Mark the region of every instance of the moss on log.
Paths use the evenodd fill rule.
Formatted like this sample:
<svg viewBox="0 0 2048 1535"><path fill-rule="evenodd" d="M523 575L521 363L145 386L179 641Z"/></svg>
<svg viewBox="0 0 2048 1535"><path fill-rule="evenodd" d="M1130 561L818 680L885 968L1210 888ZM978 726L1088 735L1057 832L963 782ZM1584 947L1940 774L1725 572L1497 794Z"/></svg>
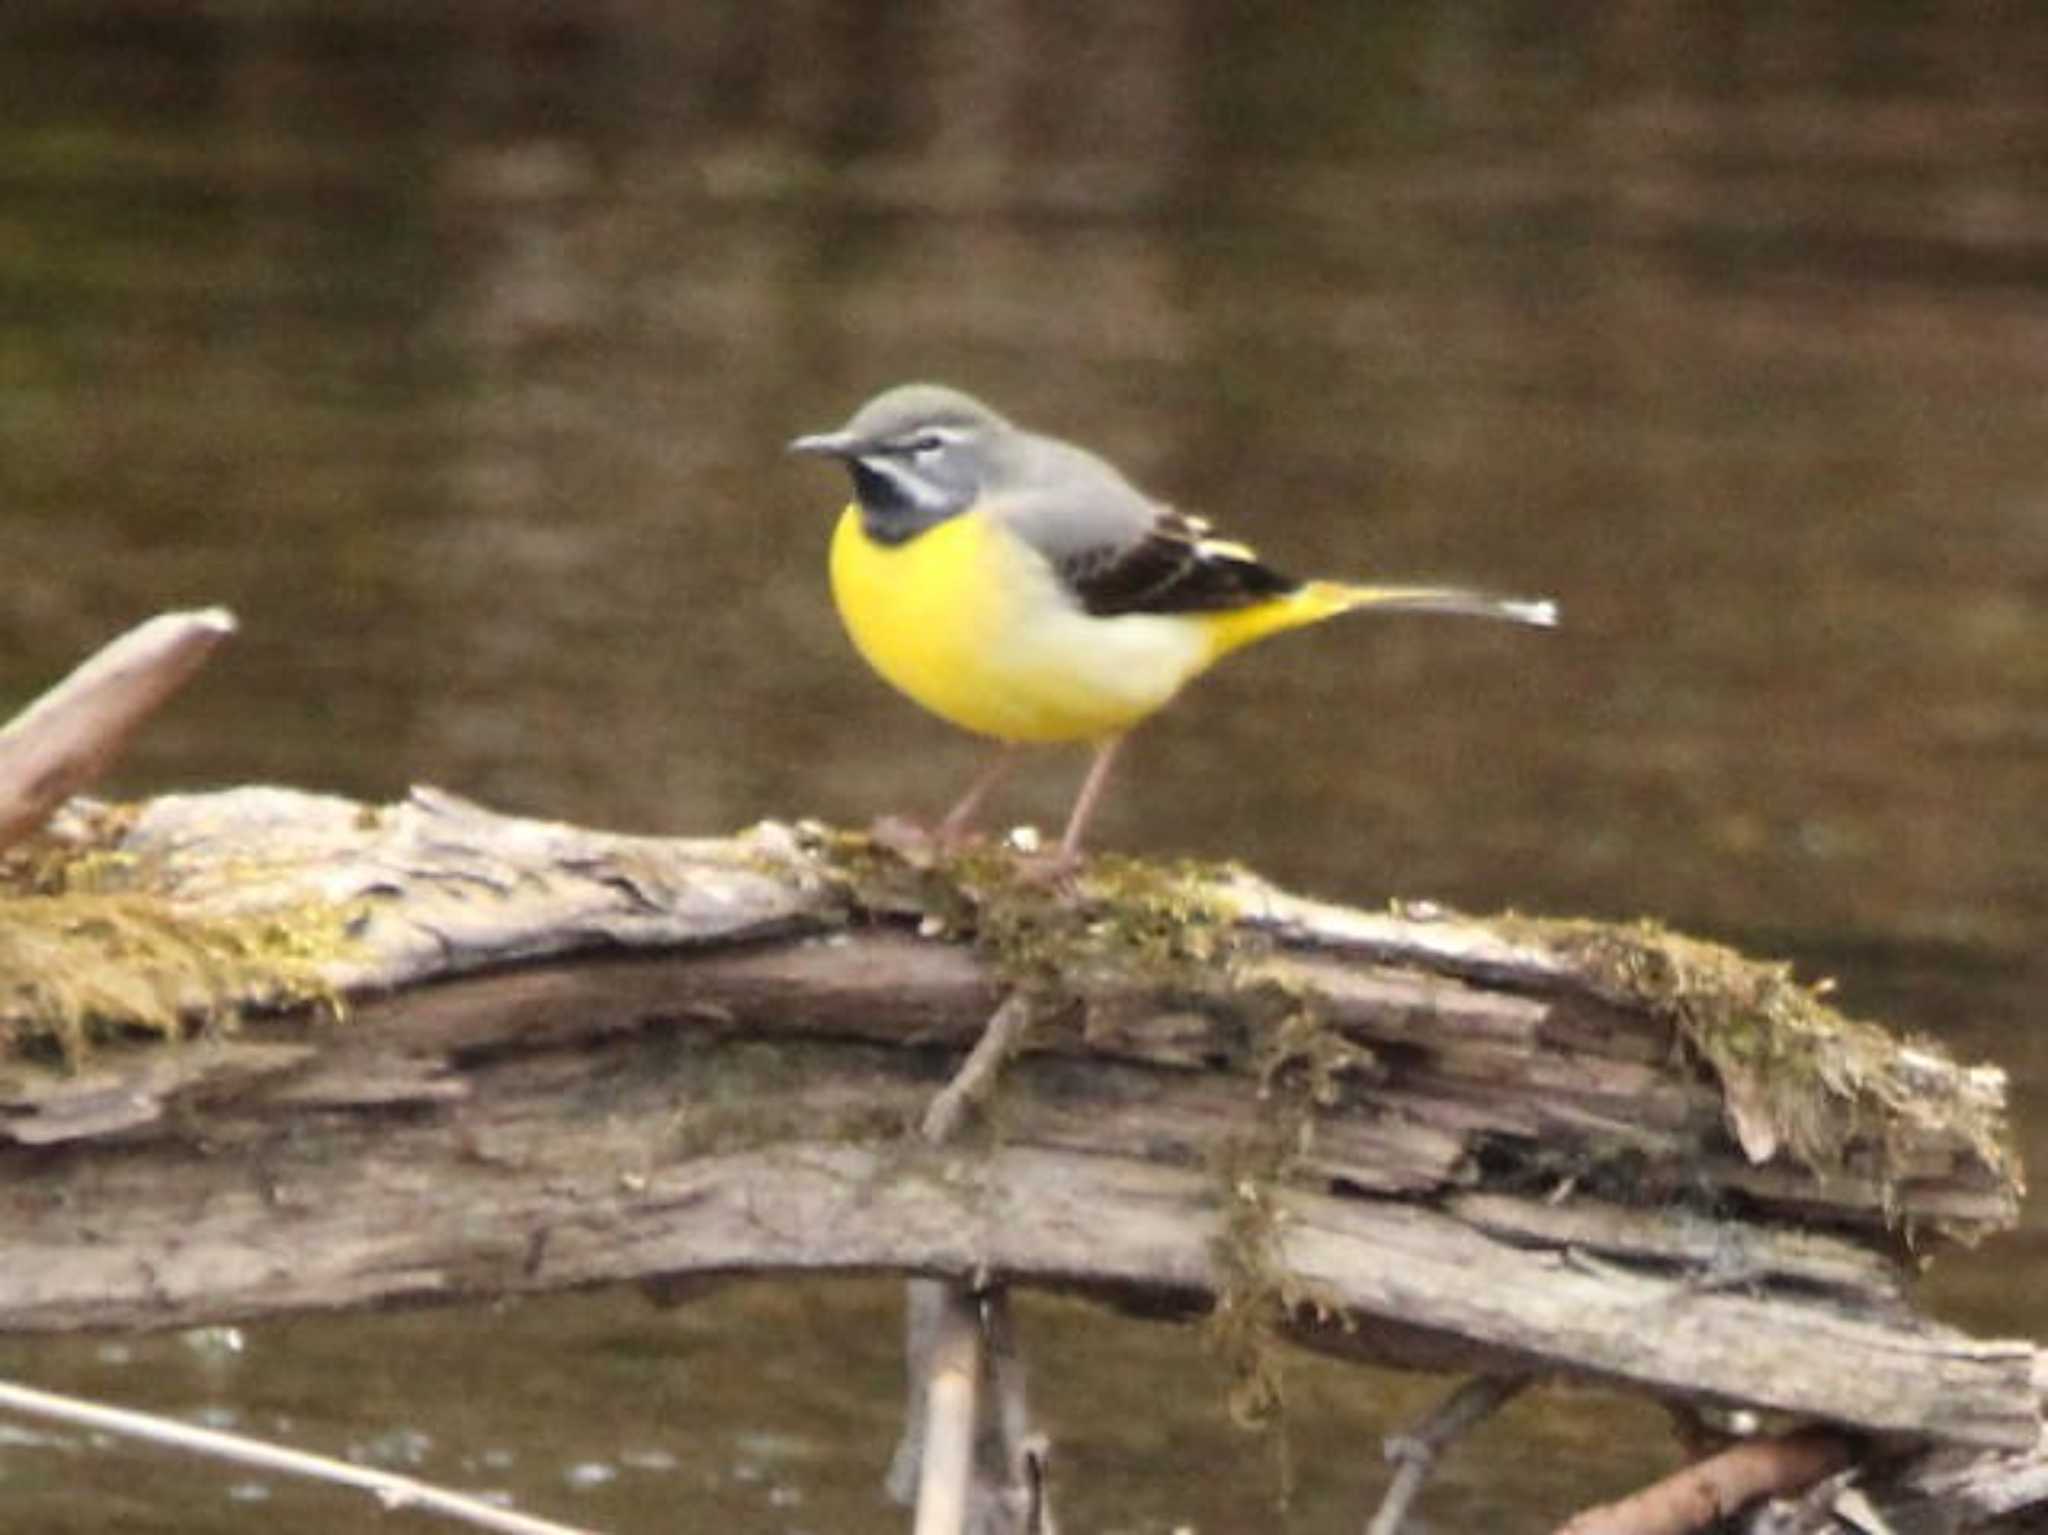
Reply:
<svg viewBox="0 0 2048 1535"><path fill-rule="evenodd" d="M632 838L501 816L431 791L386 808L274 789L74 808L0 870L0 1171L12 1209L0 1328L144 1327L399 1299L450 1298L716 1271L824 1268L978 1274L1084 1290L1155 1315L1220 1310L1250 1380L1274 1337L1406 1363L1578 1374L1960 1445L2030 1447L2039 1431L2032 1345L1967 1339L1912 1310L1909 1273L1936 1236L1974 1239L2014 1223L2020 1182L2004 1129L2004 1076L1844 1017L1783 969L1654 928L1338 908L1289 895L1241 871L1096 859L1070 884L1048 884L1000 848L927 863L822 827L765 825L733 839ZM923 1108L1004 995L1027 997L1033 1023L971 1134L938 1151L913 1134Z"/></svg>

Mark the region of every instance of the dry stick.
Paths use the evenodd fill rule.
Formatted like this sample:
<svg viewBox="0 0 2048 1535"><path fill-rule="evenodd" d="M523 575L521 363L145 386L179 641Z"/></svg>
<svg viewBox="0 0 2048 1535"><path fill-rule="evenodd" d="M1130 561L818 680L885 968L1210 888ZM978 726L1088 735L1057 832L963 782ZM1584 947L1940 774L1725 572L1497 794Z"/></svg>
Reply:
<svg viewBox="0 0 2048 1535"><path fill-rule="evenodd" d="M194 675L216 646L237 628L229 611L218 608L162 614L133 629L100 650L0 730L0 849L36 831L60 804L97 779L141 723Z"/></svg>
<svg viewBox="0 0 2048 1535"><path fill-rule="evenodd" d="M582 1529L517 1513L472 1496L453 1492L409 1478L233 1434L195 1427L154 1415L109 1407L0 1381L0 1408L225 1459L270 1471L338 1484L373 1494L387 1511L417 1508L511 1535L589 1535Z"/></svg>
<svg viewBox="0 0 2048 1535"><path fill-rule="evenodd" d="M1747 1439L1616 1502L1581 1512L1559 1529L1556 1535L1692 1535L1760 1497L1799 1492L1852 1463L1857 1449L1850 1438L1835 1429L1813 1427L1782 1435Z"/></svg>
<svg viewBox="0 0 2048 1535"><path fill-rule="evenodd" d="M967 1526L983 1364L983 1342L978 1298L964 1284L943 1286L945 1302L927 1363L925 1432L913 1535L959 1535Z"/></svg>
<svg viewBox="0 0 2048 1535"><path fill-rule="evenodd" d="M947 1308L952 1287L947 1281L912 1277L906 1284L904 1345L907 1391L903 1429L884 1479L885 1492L895 1503L913 1505L919 1493L927 1428L929 1371L941 1316Z"/></svg>
<svg viewBox="0 0 2048 1535"><path fill-rule="evenodd" d="M1013 1053L1031 1017L1031 1003L1019 993L1013 991L993 1013L983 1033L954 1077L934 1097L922 1121L922 1134L929 1143L939 1144L951 1139L971 1107L986 1097L1003 1062Z"/></svg>
<svg viewBox="0 0 2048 1535"><path fill-rule="evenodd" d="M1010 1526L1024 1535L1057 1535L1057 1526L1050 1507L1047 1481L1051 1447L1047 1436L1033 1428L1028 1404L1026 1367L1018 1347L1008 1288L998 1288L984 1298L983 1311L990 1388L999 1441L1006 1448Z"/></svg>
<svg viewBox="0 0 2048 1535"><path fill-rule="evenodd" d="M1411 1507L1428 1480L1439 1454L1523 1391L1534 1379L1527 1375L1478 1376L1461 1384L1412 1431L1386 1436L1383 1453L1396 1467L1395 1475L1367 1527L1366 1535L1397 1535Z"/></svg>
<svg viewBox="0 0 2048 1535"><path fill-rule="evenodd" d="M894 1458L888 1480L891 1492L903 1497L916 1467L916 1535L955 1535L964 1528L974 1480L974 1454L985 1344L980 1299L968 1283L913 1279L907 1287L909 1369L912 1383L906 1435ZM1014 991L997 1008L961 1067L929 1105L920 1129L925 1140L936 1145L952 1138L974 1105L987 1096L1004 1060L1015 1050L1032 1015L1029 1000ZM964 1437L966 1454L956 1454L956 1436Z"/></svg>

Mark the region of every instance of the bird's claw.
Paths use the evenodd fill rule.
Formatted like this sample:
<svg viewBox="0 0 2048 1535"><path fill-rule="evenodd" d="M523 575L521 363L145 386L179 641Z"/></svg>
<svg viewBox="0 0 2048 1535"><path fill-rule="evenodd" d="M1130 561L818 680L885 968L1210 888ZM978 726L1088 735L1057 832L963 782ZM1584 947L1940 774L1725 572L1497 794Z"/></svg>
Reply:
<svg viewBox="0 0 2048 1535"><path fill-rule="evenodd" d="M889 814L870 822L866 835L872 843L919 870L932 868L945 857L955 855L986 839L970 828L950 826L943 822L933 828L906 816Z"/></svg>

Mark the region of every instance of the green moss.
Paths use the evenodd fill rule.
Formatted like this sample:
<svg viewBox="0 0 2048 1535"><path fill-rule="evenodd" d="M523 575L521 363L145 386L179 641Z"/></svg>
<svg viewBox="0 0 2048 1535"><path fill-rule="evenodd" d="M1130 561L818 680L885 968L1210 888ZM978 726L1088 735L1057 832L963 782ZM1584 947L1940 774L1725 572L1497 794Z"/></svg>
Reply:
<svg viewBox="0 0 2048 1535"><path fill-rule="evenodd" d="M1305 991L1275 985L1274 993L1281 1001L1275 1017L1256 1033L1255 1066L1262 1096L1271 1100L1282 1087L1293 1086L1298 1095L1294 1103L1304 1131L1312 1126L1313 1110L1337 1108L1342 1102L1345 1077L1370 1068L1376 1062L1372 1050L1348 1039L1328 1022L1314 998Z"/></svg>
<svg viewBox="0 0 2048 1535"><path fill-rule="evenodd" d="M1283 1268L1276 1263L1278 1219L1270 1192L1288 1157L1276 1139L1264 1138L1250 1142L1234 1141L1225 1146L1214 1164L1222 1199L1222 1223L1211 1251L1217 1298L1204 1326L1208 1345L1229 1371L1231 1416L1242 1426L1258 1428L1270 1425L1284 1409L1285 1391L1278 1355L1280 1326L1288 1311Z"/></svg>
<svg viewBox="0 0 2048 1535"><path fill-rule="evenodd" d="M1008 983L1035 992L1067 992L1091 979L1112 976L1170 989L1212 990L1219 971L1228 976L1249 943L1233 927L1228 912L1209 894L1214 872L1195 865L1156 866L1119 858L1096 859L1071 888L1039 878L1012 860L981 856L960 859L940 871L971 910L968 936L987 953Z"/></svg>
<svg viewBox="0 0 2048 1535"><path fill-rule="evenodd" d="M1279 1250L1276 1197L1310 1144L1318 1113L1340 1102L1344 1077L1372 1064L1372 1054L1331 1027L1307 989L1262 963L1272 952L1270 939L1242 925L1226 896L1232 870L1189 861L1164 864L1100 855L1066 877L1049 878L1044 863L991 844L913 861L865 836L819 833L812 847L847 894L850 911L913 916L927 934L975 944L1009 988L1025 990L1047 1009L1084 1002L1091 992L1147 991L1169 1006L1183 1003L1224 1024L1234 1066L1248 1078L1263 1108L1259 1133L1223 1149L1214 1168L1222 1221L1212 1251L1216 1300L1204 1328L1207 1345L1228 1372L1230 1414L1242 1425L1268 1434L1278 1463L1283 1500L1292 1481L1286 1434L1282 1328L1304 1308L1325 1310L1293 1281Z"/></svg>
<svg viewBox="0 0 2048 1535"><path fill-rule="evenodd" d="M75 804L65 812L73 825L62 839L46 832L34 834L0 852L0 899L121 888L133 882L136 860L118 848L136 816L133 806Z"/></svg>
<svg viewBox="0 0 2048 1535"><path fill-rule="evenodd" d="M1276 1193L1290 1182L1297 1151L1288 1115L1269 1116L1264 1133L1225 1144L1213 1164L1222 1202L1222 1222L1210 1250L1216 1300L1203 1326L1205 1345L1228 1373L1228 1410L1239 1427L1267 1436L1274 1463L1279 1505L1290 1503L1296 1479L1287 1420L1286 1343L1282 1329L1300 1318L1324 1324L1341 1319L1341 1310L1328 1295L1300 1282L1284 1262L1281 1234L1288 1217Z"/></svg>
<svg viewBox="0 0 2048 1535"><path fill-rule="evenodd" d="M127 815L108 809L85 840L31 839L0 860L0 1053L56 1056L73 1065L80 1061L95 1041L138 1033L173 1039L193 1027L232 1029L246 1008L321 1007L339 1016L342 1001L323 977L326 964L347 950L349 911L317 903L252 915L206 915L178 909L154 887L156 874L114 846Z"/></svg>
<svg viewBox="0 0 2048 1535"><path fill-rule="evenodd" d="M1846 1017L1824 1000L1829 986L1801 984L1784 964L1754 961L1724 946L1680 936L1650 921L1627 925L1513 919L1503 925L1509 937L1546 945L1607 1000L1645 1010L1670 1022L1679 1045L1705 1064L1722 1084L1732 1128L1753 1155L1784 1147L1820 1176L1843 1170L1852 1148L1876 1147L1887 1179L1899 1170L1905 1137L1915 1130L1942 1130L1960 1137L1995 1175L2017 1181L2017 1165L1994 1100L1969 1090L1962 1072L1925 1070L1927 1059L1949 1060L1937 1045L1917 1044L1910 1051L1883 1028Z"/></svg>
<svg viewBox="0 0 2048 1535"><path fill-rule="evenodd" d="M929 936L969 942L987 956L1003 983L1045 998L1071 997L1094 979L1119 978L1166 989L1215 990L1219 975L1230 978L1241 961L1264 952L1262 939L1239 928L1229 905L1215 893L1229 871L1192 861L1161 864L1106 855L1093 858L1068 875L1055 874L1044 859L990 843L912 858L866 834L806 828L814 868L846 895L849 914L914 917Z"/></svg>

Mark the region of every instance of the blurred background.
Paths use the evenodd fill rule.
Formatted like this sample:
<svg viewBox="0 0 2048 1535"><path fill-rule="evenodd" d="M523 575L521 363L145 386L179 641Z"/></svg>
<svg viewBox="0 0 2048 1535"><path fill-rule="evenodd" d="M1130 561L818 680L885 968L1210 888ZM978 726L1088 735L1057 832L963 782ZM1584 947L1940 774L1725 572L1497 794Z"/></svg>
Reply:
<svg viewBox="0 0 2048 1535"><path fill-rule="evenodd" d="M126 625L167 606L226 602L245 631L127 758L115 793L269 780L387 800L423 780L514 810L650 832L720 833L766 816L936 812L973 773L979 750L892 696L852 657L824 595L823 545L844 485L779 450L886 384L922 376L972 389L1024 423L1080 438L1301 573L1459 579L1563 601L1557 634L1393 617L1327 626L1234 660L1137 737L1094 836L1127 851L1231 857L1326 896L1667 920L1837 978L1847 1007L2006 1064L2033 1163L2048 1139L2039 1023L2048 962L2048 15L2027 3L1517 4L732 0L6 0L0 54L0 714ZM620 1295L147 1339L0 1344L0 1372L396 1466L612 1530L895 1531L877 1487L900 1410L894 1284L742 1286L669 1314ZM1302 1362L1293 1371L1294 1502L1276 1514L1273 1446L1227 1425L1222 1375L1192 1336L1040 1301L1025 1316L1069 1526L1088 1531L1353 1530L1385 1480L1376 1441L1441 1384ZM0 1425L0 1510L17 1529L225 1532L360 1525L366 1504L59 1432ZM1659 1413L1593 1392L1542 1392L1519 1404L1450 1462L1427 1502L1440 1529L1533 1530L1672 1464ZM2048 1337L2048 1254L2036 1209L2022 1235L1935 1267L1933 1303L1973 1329ZM1082 762L1051 753L1008 793L1004 818L1058 824Z"/></svg>

